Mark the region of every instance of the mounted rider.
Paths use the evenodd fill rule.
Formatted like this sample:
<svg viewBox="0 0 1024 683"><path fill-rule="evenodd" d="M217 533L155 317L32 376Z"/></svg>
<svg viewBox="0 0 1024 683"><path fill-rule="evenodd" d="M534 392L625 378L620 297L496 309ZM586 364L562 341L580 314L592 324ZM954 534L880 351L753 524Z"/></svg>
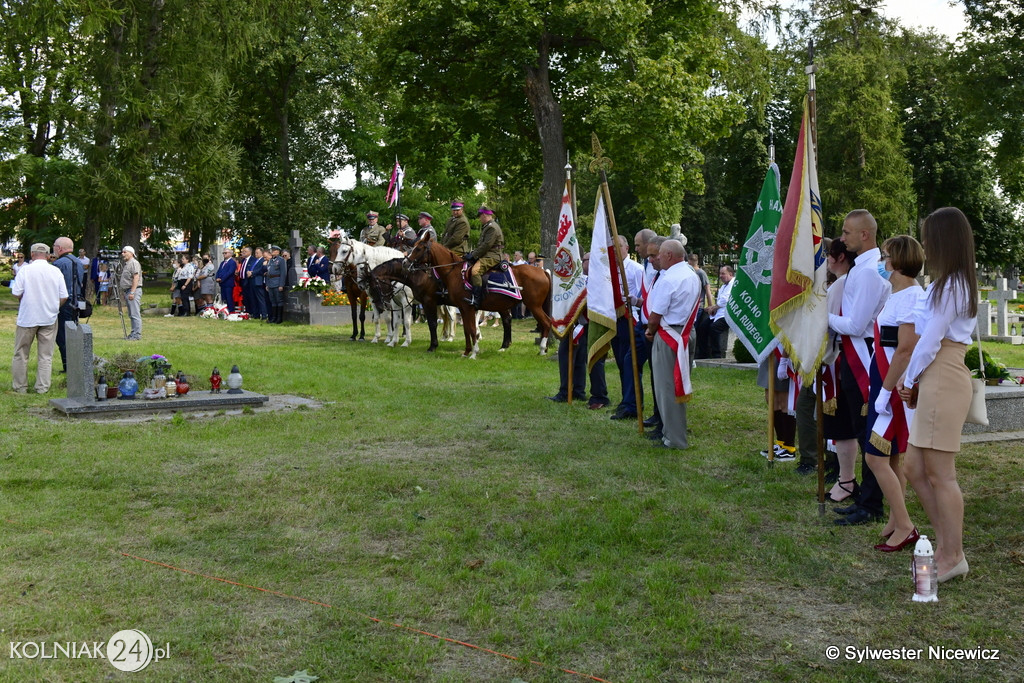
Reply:
<svg viewBox="0 0 1024 683"><path fill-rule="evenodd" d="M416 233L409 225L409 217L404 214L397 214L398 227L393 229L390 223L387 227L388 234L387 245L398 249L406 253L415 243L417 237Z"/></svg>
<svg viewBox="0 0 1024 683"><path fill-rule="evenodd" d="M419 229L416 235L416 239L421 239L425 234L429 233L432 239L436 241L438 236L432 225L433 216L429 213L424 211L418 214L417 220L419 227Z"/></svg>
<svg viewBox="0 0 1024 683"><path fill-rule="evenodd" d="M472 264L470 272L470 280L473 287L472 299L470 305L477 307L482 304L485 293L482 275L501 262L504 249L503 233L500 226L494 218L494 212L486 206L481 206L477 213L482 224L480 240L476 249L470 254L463 256L464 260Z"/></svg>
<svg viewBox="0 0 1024 683"><path fill-rule="evenodd" d="M447 222L445 231L441 239L441 244L459 256L464 256L469 250L469 244L470 224L463 212L464 206L462 202L454 201L450 204L452 215Z"/></svg>
<svg viewBox="0 0 1024 683"><path fill-rule="evenodd" d="M386 228L378 224L378 213L374 211L369 211L366 215L368 223L362 230L360 234L360 240L370 246L385 246L385 236Z"/></svg>

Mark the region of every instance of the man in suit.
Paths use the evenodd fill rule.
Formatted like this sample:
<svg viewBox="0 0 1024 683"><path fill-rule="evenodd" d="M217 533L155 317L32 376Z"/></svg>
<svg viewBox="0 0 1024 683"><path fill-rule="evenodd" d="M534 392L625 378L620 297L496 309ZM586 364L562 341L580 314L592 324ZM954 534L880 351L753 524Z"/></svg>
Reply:
<svg viewBox="0 0 1024 683"><path fill-rule="evenodd" d="M227 247L224 251L224 258L219 267L215 278L217 283L219 283L222 302L227 306L229 314L235 312L233 293L237 266L237 262L234 258L234 251Z"/></svg>
<svg viewBox="0 0 1024 683"><path fill-rule="evenodd" d="M307 259L305 265L309 277L313 277L315 274L314 270L317 260L316 250L314 246L310 245L307 248Z"/></svg>
<svg viewBox="0 0 1024 683"><path fill-rule="evenodd" d="M262 249L257 247L254 253L255 263L252 267L252 275L255 303L257 310L257 317L262 320L266 321L268 317L269 306L266 282L267 267L269 259L269 253L265 255Z"/></svg>
<svg viewBox="0 0 1024 683"><path fill-rule="evenodd" d="M316 275L329 284L331 281L331 272L332 268L330 260L326 253L326 248L323 244L319 244L316 249L316 261L315 263Z"/></svg>
<svg viewBox="0 0 1024 683"><path fill-rule="evenodd" d="M241 248L241 259L238 274L242 290L243 306L252 319L256 317L257 305L255 298L256 294L253 279L253 270L256 260L253 255L250 247L246 246Z"/></svg>

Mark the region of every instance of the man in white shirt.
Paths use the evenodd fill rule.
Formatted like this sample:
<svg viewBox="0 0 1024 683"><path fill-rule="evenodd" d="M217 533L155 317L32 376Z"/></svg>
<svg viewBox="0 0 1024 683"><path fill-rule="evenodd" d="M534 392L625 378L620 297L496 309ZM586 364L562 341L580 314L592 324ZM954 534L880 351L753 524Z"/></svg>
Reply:
<svg viewBox="0 0 1024 683"><path fill-rule="evenodd" d="M12 285L12 293L19 301L15 340L15 346L11 369L13 391L27 394L27 365L32 342L36 340L38 364L35 388L37 393L46 394L50 386L53 356L57 332L57 320L60 309L68 299L68 292L63 275L59 269L48 262L50 248L41 242L31 245L31 261L19 270Z"/></svg>
<svg viewBox="0 0 1024 683"><path fill-rule="evenodd" d="M880 253L877 244L877 222L867 210L859 209L849 213L844 221L841 238L848 250L856 252L857 256L846 280L840 314L829 313L829 327L841 337L842 351L839 367L840 379L836 413L837 423L842 431L835 439L837 456L842 464L844 458L854 460L866 427L866 419L862 410L868 398L869 376L875 321L891 292L891 285L877 272ZM862 461L862 484L857 489L852 482L839 482L838 486L848 491L853 487L855 504L839 509L842 517L835 522L839 525L864 524L881 518L883 495L868 465Z"/></svg>
<svg viewBox="0 0 1024 683"><path fill-rule="evenodd" d="M662 271L650 294L648 303L649 319L645 338L653 340L652 353L656 391L659 397L658 407L662 422L663 440L654 443L656 447L683 449L688 448L686 406L692 391L689 377L690 365L687 339L694 323L701 287L699 279L686 262L686 253L680 242L671 239L664 242L659 251L659 260Z"/></svg>
<svg viewBox="0 0 1024 683"><path fill-rule="evenodd" d="M707 340L711 358L724 358L727 352L728 326L726 318L726 308L731 296L731 290L734 283L734 269L727 264L720 267L719 272L720 285L717 294L716 303L710 306L706 310L709 316L706 328Z"/></svg>

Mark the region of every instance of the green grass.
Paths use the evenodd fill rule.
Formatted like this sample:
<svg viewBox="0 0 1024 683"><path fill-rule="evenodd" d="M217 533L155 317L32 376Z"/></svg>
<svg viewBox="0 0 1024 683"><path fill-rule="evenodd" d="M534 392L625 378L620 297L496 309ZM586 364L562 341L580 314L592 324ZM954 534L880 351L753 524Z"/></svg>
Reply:
<svg viewBox="0 0 1024 683"><path fill-rule="evenodd" d="M966 581L942 586L936 606L910 603L909 554L884 557L872 550L879 526L841 529L818 517L814 481L796 476L791 463L769 468L755 451L763 446L763 400L750 371L698 368L689 416L693 447L686 452L656 451L629 425L608 420L608 412L546 402L557 386L557 365L536 355L528 322L517 323L513 349L498 354L499 330L487 328L478 361L461 360L461 340L428 355L426 327L416 325L412 349L394 349L347 341L349 330L146 317L142 342L122 342L116 311L103 310L93 319L96 353L105 357L123 350L165 354L176 368L200 377L239 364L249 390L310 396L325 403L321 409L153 421L135 425L55 419L42 396L11 394L8 364L0 373L0 681L99 681L121 676L108 663L87 660L11 660L7 641L103 641L120 629L137 628L171 647L171 658L149 665L138 681L267 681L303 669L325 681L582 681L560 667L615 681L779 681L1020 680L1024 543L1020 522L1022 444L967 445L958 461L967 506L965 543L973 570ZM827 646L1000 648L999 662L830 662L824 652ZM323 606L159 567L121 553L330 605ZM392 622L544 664L533 666L391 626ZM14 307L9 295L0 298L0 347L13 349ZM910 513L927 534L928 523L911 492ZM613 399L619 388L613 363L607 373Z"/></svg>

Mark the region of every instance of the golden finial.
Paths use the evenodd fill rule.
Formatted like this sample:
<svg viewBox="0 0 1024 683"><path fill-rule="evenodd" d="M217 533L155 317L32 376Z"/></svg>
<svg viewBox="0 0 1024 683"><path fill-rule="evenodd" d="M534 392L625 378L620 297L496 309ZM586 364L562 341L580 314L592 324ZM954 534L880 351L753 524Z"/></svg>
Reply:
<svg viewBox="0 0 1024 683"><path fill-rule="evenodd" d="M589 170L593 173L597 173L602 169L606 171L611 170L613 163L611 159L603 156L603 151L596 133L592 133L592 149L594 158L589 165Z"/></svg>

